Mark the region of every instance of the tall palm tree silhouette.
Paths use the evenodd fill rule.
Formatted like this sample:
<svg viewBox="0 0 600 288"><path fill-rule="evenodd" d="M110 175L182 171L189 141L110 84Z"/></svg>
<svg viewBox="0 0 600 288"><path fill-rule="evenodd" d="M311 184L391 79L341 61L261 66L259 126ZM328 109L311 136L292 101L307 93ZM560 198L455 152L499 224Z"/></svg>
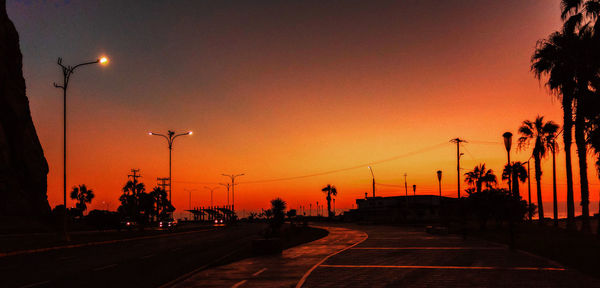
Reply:
<svg viewBox="0 0 600 288"><path fill-rule="evenodd" d="M592 148L596 158L596 163L595 161L597 175L600 180L600 111L596 110L594 115L590 115L589 137L589 141L591 148ZM600 221L598 221L597 231L597 235L600 239ZM600 98L596 98L598 103L600 106ZM599 214L600 215L600 210Z"/></svg>
<svg viewBox="0 0 600 288"><path fill-rule="evenodd" d="M586 117L587 111L590 107L592 99L598 97L597 93L598 83L600 80L599 72L600 68L600 24L600 3L596 0L562 0L561 3L562 12L561 16L564 21L563 30L578 36L578 43L576 56L573 64L576 69L575 82L577 82L574 101L576 109L575 118L575 139L579 161L581 195L582 217L582 231L587 232L591 231L589 220L589 185L587 173L587 144L586 133L588 125ZM591 85L596 88L590 89Z"/></svg>
<svg viewBox="0 0 600 288"><path fill-rule="evenodd" d="M567 225L568 229L574 229L574 202L573 177L571 155L572 134L573 126L574 103L576 83L574 79L576 74L574 66L575 61L573 58L577 57L576 48L578 37L574 33L565 31L552 33L547 39L538 41L537 46L531 61L531 70L540 81L543 76L547 76L546 85L554 95L561 100L563 112L563 139L565 155L565 162L567 186Z"/></svg>
<svg viewBox="0 0 600 288"><path fill-rule="evenodd" d="M326 196L328 212L328 217L333 217L335 213L331 211L331 202L332 196L337 196L337 191L336 187L329 184L326 187L322 188L322 192L324 192L328 195Z"/></svg>
<svg viewBox="0 0 600 288"><path fill-rule="evenodd" d="M480 164L475 166L473 170L466 173L465 174L466 177L464 181L468 184L475 187L477 193L480 193L484 184L488 189L493 187L493 185L497 184L497 178L492 169L486 169L485 164Z"/></svg>
<svg viewBox="0 0 600 288"><path fill-rule="evenodd" d="M542 173L541 166L541 159L545 157L548 151L548 144L546 143L548 136L556 133L558 129L558 125L551 121L544 122L544 116L537 116L533 122L528 120L523 121L522 125L519 129L519 133L522 135L518 140L518 145L519 149L524 149L528 147L533 140L534 146L532 154L535 162L535 176L537 188L538 211L539 223L543 224L544 216L541 189L541 177Z"/></svg>
<svg viewBox="0 0 600 288"><path fill-rule="evenodd" d="M518 199L520 198L520 191L519 182L524 183L527 179L527 170L522 166L525 164L517 161L510 164L506 164L502 174L502 180L509 180L509 173L513 172L512 173L512 183L511 183L513 195Z"/></svg>
<svg viewBox="0 0 600 288"><path fill-rule="evenodd" d="M558 215L557 196L557 192L556 169L556 154L558 149L559 149L557 141L556 143L557 132L552 133L551 132L547 134L546 144L548 149L552 155L552 161L553 183L553 212L554 226L558 226Z"/></svg>
<svg viewBox="0 0 600 288"><path fill-rule="evenodd" d="M81 212L82 214L87 208L86 202L87 203L91 203L95 195L94 194L92 190L87 188L85 184L83 184L78 187L74 186L70 194L71 199L77 200L77 202L76 206Z"/></svg>

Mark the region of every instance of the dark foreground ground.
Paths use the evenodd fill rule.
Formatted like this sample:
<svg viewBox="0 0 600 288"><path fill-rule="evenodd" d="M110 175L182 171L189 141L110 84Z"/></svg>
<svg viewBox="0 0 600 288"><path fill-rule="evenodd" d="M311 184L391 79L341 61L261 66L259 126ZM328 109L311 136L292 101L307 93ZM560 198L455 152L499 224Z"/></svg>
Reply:
<svg viewBox="0 0 600 288"><path fill-rule="evenodd" d="M303 287L600 287L600 281L576 271L564 267L557 263L535 255L518 251L510 251L506 246L474 238L463 239L455 235L431 235L423 232L423 228L410 228L377 226L365 227L355 226L351 228L366 232L369 236L365 241L340 253L333 255L318 265L307 278Z"/></svg>
<svg viewBox="0 0 600 288"><path fill-rule="evenodd" d="M286 250L280 255L254 257L195 273L176 283L171 283L170 287L232 287L236 288L257 287L439 287L600 287L600 280L568 268L548 259L525 252L508 250L507 246L472 237L465 239L456 235L433 235L425 233L423 228L388 226L368 226L346 224L320 223L330 232L327 237Z"/></svg>
<svg viewBox="0 0 600 288"><path fill-rule="evenodd" d="M265 227L261 224L241 224L236 226L226 227L206 227L181 232L157 234L153 233L135 239L113 243L58 250L4 257L0 257L0 287L157 287L203 265L217 265L249 256L251 239L258 237L258 232Z"/></svg>

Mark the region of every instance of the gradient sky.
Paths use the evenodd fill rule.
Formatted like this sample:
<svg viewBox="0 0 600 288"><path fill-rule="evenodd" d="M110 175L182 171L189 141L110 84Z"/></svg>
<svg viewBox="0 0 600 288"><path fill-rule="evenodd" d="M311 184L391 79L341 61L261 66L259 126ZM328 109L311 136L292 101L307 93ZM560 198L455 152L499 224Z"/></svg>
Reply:
<svg viewBox="0 0 600 288"><path fill-rule="evenodd" d="M561 123L561 106L533 76L528 67L536 42L560 27L559 1L262 1L258 4L247 1L62 1L8 0L8 13L20 33L28 95L35 125L49 163L48 196L52 206L62 202L62 93L51 85L62 77L55 60L61 55L66 63L74 64L107 55L111 61L107 67L88 66L74 73L69 92L69 153L68 186L85 183L97 194L91 208L104 209L103 201L114 211L130 168L140 168L146 186L154 187L157 177L168 176L168 150L164 139L147 135L147 131L194 131L194 135L176 140L173 157L174 203L180 213L189 206L188 189L192 189L193 206L207 205L211 195L203 186L228 180L220 173L246 173L236 191L236 209L252 210L267 206L270 199L281 196L293 208L325 199L320 189L329 182L339 188L336 208L349 208L372 187L367 163L402 156L373 166L378 183L403 185L403 174L408 173L408 185L417 184L417 194L437 193L436 170L443 170L442 194L456 196L456 152L449 140L458 136L471 142L463 146L462 167L469 169L482 162L500 174L506 156L501 137L506 130L516 133L520 123L539 114ZM551 201L551 162L544 160L542 185L544 201ZM594 169L590 169L592 212L596 212L600 185ZM565 201L564 153L558 155L559 200ZM342 172L284 181L261 182L267 180L299 176L359 166ZM377 193L381 196L405 194L402 187L380 186ZM226 195L223 189L215 191L215 204L225 204ZM513 159L526 161L531 151L514 152ZM551 205L544 207L547 215L551 214ZM574 199L579 203L578 185ZM574 174L579 175L575 159ZM522 196L528 189L522 185Z"/></svg>

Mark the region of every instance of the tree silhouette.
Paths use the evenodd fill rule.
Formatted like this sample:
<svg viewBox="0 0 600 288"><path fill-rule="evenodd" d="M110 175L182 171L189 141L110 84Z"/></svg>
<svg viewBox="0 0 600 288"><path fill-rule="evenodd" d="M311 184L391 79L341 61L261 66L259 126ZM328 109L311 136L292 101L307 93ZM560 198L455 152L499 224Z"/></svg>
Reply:
<svg viewBox="0 0 600 288"><path fill-rule="evenodd" d="M332 212L331 208L331 204L332 196L337 196L337 191L336 187L329 184L327 184L327 186L323 188L322 187L322 192L325 192L327 196L326 196L328 212L328 217L332 218L335 214L335 212Z"/></svg>
<svg viewBox="0 0 600 288"><path fill-rule="evenodd" d="M592 149L595 155L596 159L595 165L598 178L600 179L600 111L597 110L595 113L597 115L590 115L589 136L589 142ZM597 235L600 239L600 219L597 225ZM600 102L600 98L596 101ZM600 210L599 214L600 215Z"/></svg>
<svg viewBox="0 0 600 288"><path fill-rule="evenodd" d="M282 225L283 225L285 218L286 202L280 198L276 198L276 199L271 200L271 207L270 211L272 212L271 227L274 234L278 234Z"/></svg>
<svg viewBox="0 0 600 288"><path fill-rule="evenodd" d="M71 199L77 200L76 207L82 214L86 209L87 211L87 207L86 203L91 203L95 195L94 194L92 190L87 188L85 184L82 184L78 186L80 187L74 186L70 194Z"/></svg>
<svg viewBox="0 0 600 288"><path fill-rule="evenodd" d="M502 180L509 180L509 173L513 172L512 173L512 178L513 180L511 184L512 186L512 192L515 197L520 199L520 191L519 182L525 183L527 179L527 170L523 167L523 163L517 161L510 164L506 164L502 174Z"/></svg>
<svg viewBox="0 0 600 288"><path fill-rule="evenodd" d="M531 69L537 78L547 77L546 85L553 94L561 100L563 112L563 139L565 155L565 163L567 186L567 227L574 230L574 201L573 178L571 152L573 121L574 108L573 103L576 85L575 80L574 57L577 57L576 47L577 37L574 33L565 31L552 33L547 39L538 41L536 49L531 61L532 62Z"/></svg>
<svg viewBox="0 0 600 288"><path fill-rule="evenodd" d="M151 193L149 193L153 202L157 206L154 210L157 220L165 217L175 210L175 209L171 203L168 199L168 194L165 190L160 187L154 187Z"/></svg>
<svg viewBox="0 0 600 288"><path fill-rule="evenodd" d="M547 145L548 135L554 135L558 129L558 125L551 121L544 122L544 116L537 116L533 122L528 120L523 121L522 125L519 129L519 133L522 135L518 140L518 145L519 149L524 149L528 147L533 140L534 146L532 154L535 164L535 176L537 188L538 212L539 220L540 224L543 224L544 216L541 189L541 177L542 173L541 166L541 159L545 157L548 151L548 143Z"/></svg>
<svg viewBox="0 0 600 288"><path fill-rule="evenodd" d="M487 189L493 188L496 183L497 185L497 178L492 169L486 169L485 164L480 164L475 166L473 170L466 173L465 174L466 177L464 181L468 184L476 187L476 193L482 192L482 187L484 183ZM468 194L472 194L468 192L473 190L466 190Z"/></svg>
<svg viewBox="0 0 600 288"><path fill-rule="evenodd" d="M558 148L559 150L558 144L556 141L557 133L550 131L547 136L546 143L547 147L552 155L552 161L553 183L553 210L554 226L558 226L558 215L557 192L556 169L556 155Z"/></svg>
<svg viewBox="0 0 600 288"><path fill-rule="evenodd" d="M119 199L121 203L120 207L118 209L122 216L129 217L136 220L140 220L139 218L140 206L140 194L145 193L145 185L137 180L128 180L122 189L123 194L121 195Z"/></svg>
<svg viewBox="0 0 600 288"><path fill-rule="evenodd" d="M568 227L573 229L574 205L572 199L572 173L570 167L570 158L571 130L573 125L572 116L574 110L575 118L574 124L580 177L582 216L582 231L590 232L589 217L589 186L587 174L587 152L586 129L588 125L585 111L591 107L591 98L597 98L600 66L600 32L596 33L600 28L600 3L596 0L561 0L561 17L564 21L562 31L551 34L549 38L540 42L532 59L532 69L538 77L543 74L548 76L548 87L563 98L565 153L567 157L568 207ZM566 106L570 107L570 112L566 113Z"/></svg>

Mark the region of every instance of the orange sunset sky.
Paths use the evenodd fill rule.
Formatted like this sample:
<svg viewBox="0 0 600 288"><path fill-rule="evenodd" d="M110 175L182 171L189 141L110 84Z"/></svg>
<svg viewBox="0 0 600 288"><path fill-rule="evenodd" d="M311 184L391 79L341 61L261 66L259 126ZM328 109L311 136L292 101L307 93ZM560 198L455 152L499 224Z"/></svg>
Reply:
<svg viewBox="0 0 600 288"><path fill-rule="evenodd" d="M156 178L168 176L168 152L165 140L146 132L193 131L194 135L177 138L173 153L173 201L178 213L188 208L191 188L193 206L209 205L210 193L204 187L227 181L220 173L245 173L236 189L236 209L247 211L267 207L269 200L280 196L293 208L325 200L321 188L330 182L339 189L336 208L345 210L372 188L368 163L397 157L373 166L377 183L403 185L406 172L409 186L417 184L417 194L437 194L436 170L443 170L442 194L456 197L456 147L448 141L458 136L470 142L463 145L462 173L482 162L499 174L506 160L501 134L508 130L516 134L520 123L539 114L562 124L561 105L528 70L536 42L561 27L559 1L266 1L259 4L242 1L8 1L8 11L20 34L28 96L36 128L49 163L48 197L52 206L62 203L62 94L51 84L62 79L55 59L61 55L66 63L74 64L107 55L111 64L84 67L73 75L68 102L68 186L86 183L96 194L91 209L117 208L119 195L131 168L141 168L142 180L150 188L156 184ZM588 161L593 214L597 212L600 186L593 162ZM552 201L551 161L549 157L543 161L543 201ZM564 153L558 155L559 200L566 201ZM378 185L378 196L404 195L404 188ZM318 176L282 181L262 181L314 174L350 167L358 168ZM531 150L513 152L513 160L527 161ZM215 190L215 204L225 204L225 189ZM573 157L575 183L579 181L575 153ZM579 186L575 185L575 201L579 210ZM544 208L547 216L553 211L549 202ZM520 194L527 195L526 183Z"/></svg>

